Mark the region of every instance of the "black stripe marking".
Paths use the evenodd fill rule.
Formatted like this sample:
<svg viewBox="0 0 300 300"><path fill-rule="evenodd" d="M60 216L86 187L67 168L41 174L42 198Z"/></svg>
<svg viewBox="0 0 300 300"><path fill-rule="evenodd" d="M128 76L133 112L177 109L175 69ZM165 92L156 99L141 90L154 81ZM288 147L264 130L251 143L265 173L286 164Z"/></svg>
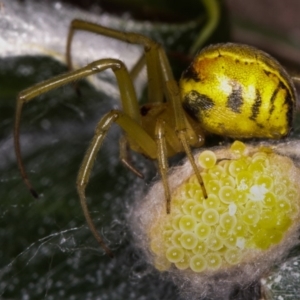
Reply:
<svg viewBox="0 0 300 300"><path fill-rule="evenodd" d="M285 86L280 82L279 82L270 99L271 106L270 107L269 112L269 116L271 116L275 108L275 107L274 103L277 95L280 89L284 88L285 90Z"/></svg>
<svg viewBox="0 0 300 300"><path fill-rule="evenodd" d="M287 109L286 116L286 120L289 128L289 132L291 130L293 126L294 112L295 106L294 108L294 103L293 98L288 89L285 88L286 92L286 95L284 104L287 105L288 111Z"/></svg>
<svg viewBox="0 0 300 300"><path fill-rule="evenodd" d="M241 113L241 108L243 104L242 90L242 86L236 82L233 82L233 84L232 93L228 96L227 103L227 107L229 107L233 112L237 113Z"/></svg>
<svg viewBox="0 0 300 300"><path fill-rule="evenodd" d="M210 109L215 105L213 100L207 96L203 94L201 94L194 90L192 90L184 97L182 105L186 112L193 118L199 121L201 112L204 113L205 111Z"/></svg>
<svg viewBox="0 0 300 300"><path fill-rule="evenodd" d="M288 128L289 130L287 133L288 135L291 130L293 126L293 122L294 114L295 104L293 96L288 88L281 82L280 81L277 87L274 91L271 97L270 101L272 105L271 106L269 110L270 116L268 119L270 118L275 108L275 107L274 103L277 95L280 89L284 90L286 93L284 105L287 107L286 116L286 123L288 124Z"/></svg>
<svg viewBox="0 0 300 300"><path fill-rule="evenodd" d="M263 70L267 77L268 75L268 78L271 74L271 72L264 69L265 70Z"/></svg>
<svg viewBox="0 0 300 300"><path fill-rule="evenodd" d="M250 119L254 121L255 121L259 113L260 108L262 103L262 101L260 93L258 89L256 89L256 97L253 104L251 108L252 113L250 117L248 118Z"/></svg>

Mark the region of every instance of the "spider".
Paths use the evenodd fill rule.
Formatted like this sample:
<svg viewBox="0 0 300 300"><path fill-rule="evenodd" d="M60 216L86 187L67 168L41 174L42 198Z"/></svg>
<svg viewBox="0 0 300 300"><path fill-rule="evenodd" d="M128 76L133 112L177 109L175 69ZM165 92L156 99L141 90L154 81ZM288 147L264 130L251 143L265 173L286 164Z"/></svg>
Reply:
<svg viewBox="0 0 300 300"><path fill-rule="evenodd" d="M87 206L85 191L98 152L112 124L116 123L121 127L125 134L121 140L120 155L121 159L128 168L139 176L143 176L128 160L127 146L151 159L158 161L158 168L164 187L167 213L171 211L170 192L167 178L168 158L180 152L185 152L206 197L206 192L200 173L193 157L191 148L200 148L204 143L205 132L236 138L281 138L288 135L292 126L296 100L295 89L291 78L278 62L267 54L250 46L234 44L219 44L208 47L199 52L190 66L184 71L179 84L175 80L166 54L161 45L141 34L121 32L85 21L72 20L67 42L67 63L72 69L71 52L71 44L75 30L85 30L134 44L142 45L145 51L144 55L148 76L148 103L139 107L132 80L126 67L121 60L108 58L95 61L80 69L49 79L21 92L17 99L14 137L17 160L22 177L32 194L38 197L29 180L22 160L19 137L21 116L23 105L41 94L110 68L116 76L121 96L122 110L113 110L104 115L97 125L95 134L86 152L77 177L77 188L82 208L89 227L99 244L109 256L113 256L94 225ZM137 65L144 61L140 60Z"/></svg>

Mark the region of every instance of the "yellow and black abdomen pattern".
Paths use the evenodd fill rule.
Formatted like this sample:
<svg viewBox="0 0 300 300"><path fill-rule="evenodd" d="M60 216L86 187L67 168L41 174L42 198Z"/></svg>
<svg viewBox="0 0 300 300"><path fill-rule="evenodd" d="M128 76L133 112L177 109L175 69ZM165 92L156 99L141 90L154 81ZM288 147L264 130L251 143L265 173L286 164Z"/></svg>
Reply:
<svg viewBox="0 0 300 300"><path fill-rule="evenodd" d="M266 138L280 138L286 136L290 131L292 126L296 100L295 89L292 81L284 69L276 60L260 50L246 45L230 44L217 44L204 49L197 55L192 63L182 76L180 83L183 105L188 114L199 121L203 128L209 132L235 138L249 138L253 137Z"/></svg>

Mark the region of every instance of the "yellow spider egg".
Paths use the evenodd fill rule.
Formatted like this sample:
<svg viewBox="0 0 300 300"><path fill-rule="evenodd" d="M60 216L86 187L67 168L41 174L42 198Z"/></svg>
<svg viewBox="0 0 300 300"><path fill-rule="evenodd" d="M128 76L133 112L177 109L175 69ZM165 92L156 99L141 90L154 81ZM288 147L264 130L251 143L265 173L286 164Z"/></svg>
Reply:
<svg viewBox="0 0 300 300"><path fill-rule="evenodd" d="M144 245L148 252L150 259L157 269L175 273L179 276L189 276L196 282L201 274L208 275L213 275L220 272L226 276L234 274L237 281L241 278L256 278L281 257L297 243L300 215L300 171L291 159L276 153L276 146L248 146L240 142L236 142L230 147L218 148L213 151L204 151L194 157L199 163L200 174L204 179L204 186L208 192L207 198L203 197L202 192L188 161L184 166L176 169L169 179L172 193L171 198L171 213L167 214L162 184L157 182L147 196L144 203L139 205L136 212L143 228ZM243 272L247 272L247 276L242 277Z"/></svg>

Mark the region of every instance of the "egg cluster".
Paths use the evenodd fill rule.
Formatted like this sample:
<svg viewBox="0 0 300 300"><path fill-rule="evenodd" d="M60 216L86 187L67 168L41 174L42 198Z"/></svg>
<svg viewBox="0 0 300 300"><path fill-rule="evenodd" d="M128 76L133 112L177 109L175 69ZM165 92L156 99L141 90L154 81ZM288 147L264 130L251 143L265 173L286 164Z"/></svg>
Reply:
<svg viewBox="0 0 300 300"><path fill-rule="evenodd" d="M214 152L207 150L202 152L198 157L198 161L201 168L201 174L208 197L204 198L199 184L195 175L191 176L173 192L171 202L171 213L152 225L150 234L151 244L151 249L155 257L155 267L160 270L167 270L173 265L182 270L190 268L193 272L201 272L205 270L214 270L243 262L249 255L249 251L258 250L265 251L282 240L283 236L298 215L299 210L296 183L287 175L293 164L291 160L273 153L268 149L262 149L251 155L245 153L245 145L240 142L234 142L229 150L234 154L235 159L226 159L218 160Z"/></svg>

